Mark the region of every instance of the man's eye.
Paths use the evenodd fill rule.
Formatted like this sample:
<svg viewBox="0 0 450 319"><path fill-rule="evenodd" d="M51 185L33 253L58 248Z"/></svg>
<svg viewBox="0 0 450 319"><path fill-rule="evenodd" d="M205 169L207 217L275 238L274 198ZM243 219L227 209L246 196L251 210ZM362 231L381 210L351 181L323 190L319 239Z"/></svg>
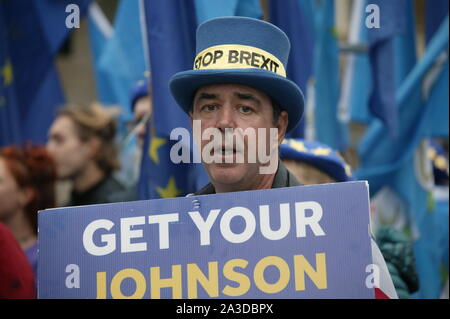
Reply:
<svg viewBox="0 0 450 319"><path fill-rule="evenodd" d="M253 109L251 107L245 106L241 106L240 105L239 110L242 114L249 114L253 112Z"/></svg>
<svg viewBox="0 0 450 319"><path fill-rule="evenodd" d="M216 110L217 106L216 108L216 105L206 105L202 106L201 110L205 111L209 111L210 112Z"/></svg>

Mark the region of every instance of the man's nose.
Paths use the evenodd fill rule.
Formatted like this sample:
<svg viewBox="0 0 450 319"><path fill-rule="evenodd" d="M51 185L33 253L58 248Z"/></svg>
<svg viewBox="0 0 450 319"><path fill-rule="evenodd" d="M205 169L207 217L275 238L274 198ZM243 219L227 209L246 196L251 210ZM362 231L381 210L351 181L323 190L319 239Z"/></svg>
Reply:
<svg viewBox="0 0 450 319"><path fill-rule="evenodd" d="M218 128L222 130L226 128L235 128L235 115L231 106L227 105L224 105L220 110L218 113L217 125L217 129Z"/></svg>

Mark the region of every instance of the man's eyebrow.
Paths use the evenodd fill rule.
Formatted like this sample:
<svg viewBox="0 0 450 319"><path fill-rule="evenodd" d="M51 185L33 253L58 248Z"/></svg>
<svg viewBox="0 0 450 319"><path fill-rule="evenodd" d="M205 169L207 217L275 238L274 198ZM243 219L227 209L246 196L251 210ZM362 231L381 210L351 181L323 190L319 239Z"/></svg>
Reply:
<svg viewBox="0 0 450 319"><path fill-rule="evenodd" d="M247 93L235 92L234 95L240 99L245 100L250 100L254 102L258 105L262 104L261 103L259 99L252 94L251 93Z"/></svg>
<svg viewBox="0 0 450 319"><path fill-rule="evenodd" d="M208 93L202 92L204 93L200 93L196 100L196 102L198 102L204 100L210 100L218 98L218 95L213 93Z"/></svg>

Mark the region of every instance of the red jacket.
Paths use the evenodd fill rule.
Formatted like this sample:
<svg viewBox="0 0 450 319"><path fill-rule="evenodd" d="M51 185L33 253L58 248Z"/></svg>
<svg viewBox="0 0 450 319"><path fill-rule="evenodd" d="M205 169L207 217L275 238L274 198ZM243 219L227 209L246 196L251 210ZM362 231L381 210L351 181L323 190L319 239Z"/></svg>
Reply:
<svg viewBox="0 0 450 319"><path fill-rule="evenodd" d="M36 298L36 290L34 274L25 254L13 235L9 229L4 224L0 223L0 299L8 298L9 299L25 299Z"/></svg>

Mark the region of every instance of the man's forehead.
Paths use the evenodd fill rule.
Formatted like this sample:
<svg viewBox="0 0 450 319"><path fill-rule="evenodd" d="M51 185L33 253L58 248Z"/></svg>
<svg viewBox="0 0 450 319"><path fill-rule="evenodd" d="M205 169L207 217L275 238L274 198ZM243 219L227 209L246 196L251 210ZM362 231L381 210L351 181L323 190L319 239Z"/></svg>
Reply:
<svg viewBox="0 0 450 319"><path fill-rule="evenodd" d="M251 94L262 99L269 99L269 97L263 92L250 86L238 84L233 84L225 83L223 84L212 84L200 87L196 92L195 97L196 98L203 94L214 95L218 97L229 95L235 95L235 93L247 94Z"/></svg>

